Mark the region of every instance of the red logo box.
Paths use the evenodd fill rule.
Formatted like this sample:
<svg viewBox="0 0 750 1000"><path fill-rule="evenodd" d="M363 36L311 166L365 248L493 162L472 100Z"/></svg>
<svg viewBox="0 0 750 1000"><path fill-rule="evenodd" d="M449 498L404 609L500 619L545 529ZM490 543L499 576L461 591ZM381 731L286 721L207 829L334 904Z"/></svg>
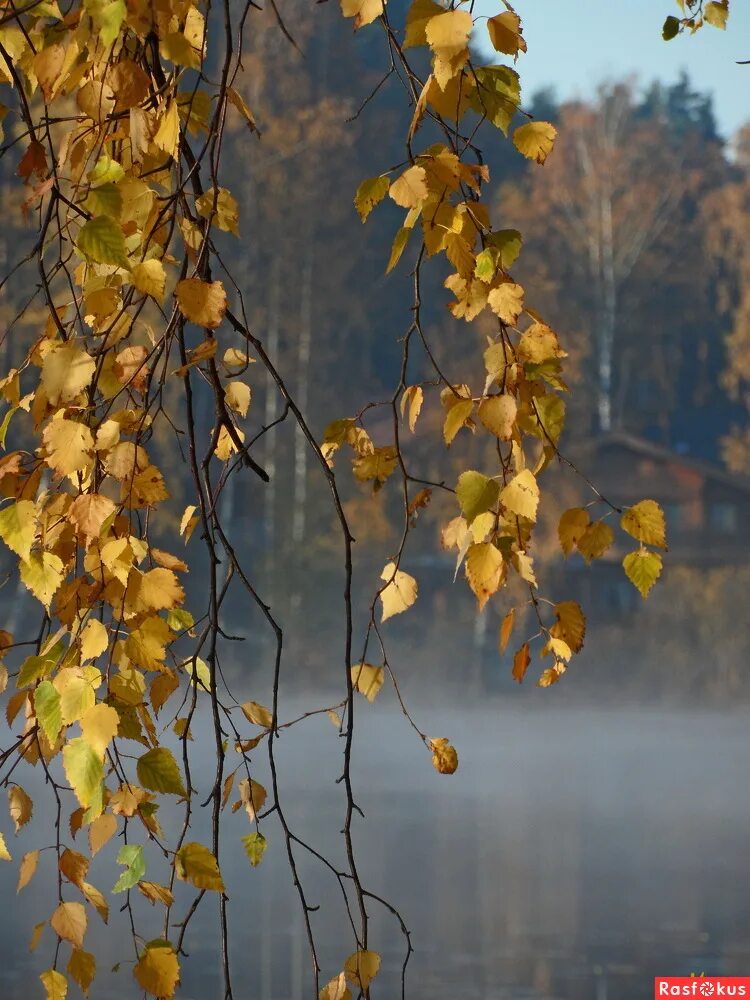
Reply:
<svg viewBox="0 0 750 1000"><path fill-rule="evenodd" d="M703 998L746 997L750 1000L750 977L657 977L654 981L654 998L668 998L693 997L699 1000Z"/></svg>

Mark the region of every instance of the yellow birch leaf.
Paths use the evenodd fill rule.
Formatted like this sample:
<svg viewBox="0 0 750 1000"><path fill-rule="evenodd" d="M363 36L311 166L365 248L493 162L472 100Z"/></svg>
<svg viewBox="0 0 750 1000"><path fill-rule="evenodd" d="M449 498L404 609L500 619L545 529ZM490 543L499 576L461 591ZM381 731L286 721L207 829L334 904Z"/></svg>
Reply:
<svg viewBox="0 0 750 1000"><path fill-rule="evenodd" d="M507 511L532 521L536 520L537 510L539 502L539 488L533 473L526 468L516 475L503 489L500 494L500 501Z"/></svg>
<svg viewBox="0 0 750 1000"><path fill-rule="evenodd" d="M160 884L145 880L140 880L137 884L139 891L153 904L158 902L168 907L172 907L174 900L174 896L169 888Z"/></svg>
<svg viewBox="0 0 750 1000"><path fill-rule="evenodd" d="M90 383L96 369L96 360L75 342L69 341L46 354L42 365L41 382L51 405L55 406L75 399Z"/></svg>
<svg viewBox="0 0 750 1000"><path fill-rule="evenodd" d="M247 415L251 400L251 390L249 386L239 380L228 383L225 389L225 399L228 406L243 417Z"/></svg>
<svg viewBox="0 0 750 1000"><path fill-rule="evenodd" d="M28 560L20 562L20 577L27 589L49 610L51 602L63 579L63 562L56 554L45 552L31 552Z"/></svg>
<svg viewBox="0 0 750 1000"><path fill-rule="evenodd" d="M434 56L433 72L439 87L444 91L452 78L458 75L468 59L468 41L473 26L472 15L467 10L450 10L430 18L425 27L425 36Z"/></svg>
<svg viewBox="0 0 750 1000"><path fill-rule="evenodd" d="M104 624L97 619L92 618L87 622L82 631L80 637L80 646L82 663L88 660L94 659L100 655L108 648L109 642L109 635Z"/></svg>
<svg viewBox="0 0 750 1000"><path fill-rule="evenodd" d="M355 207L363 224L375 206L380 203L389 191L390 180L385 174L377 177L364 180L358 187L354 200Z"/></svg>
<svg viewBox="0 0 750 1000"><path fill-rule="evenodd" d="M68 984L66 978L58 971L51 969L42 973L39 977L46 992L46 996L45 1000L66 1000L68 991ZM37 925L37 927L42 927L45 925Z"/></svg>
<svg viewBox="0 0 750 1000"><path fill-rule="evenodd" d="M80 495L73 501L68 514L69 519L76 529L77 533L83 540L86 547L99 537L105 523L114 513L116 508L114 502L107 497L97 493L86 493Z"/></svg>
<svg viewBox="0 0 750 1000"><path fill-rule="evenodd" d="M80 853L66 848L60 858L59 867L62 874L73 884L80 888L82 886L88 871L90 860Z"/></svg>
<svg viewBox="0 0 750 1000"><path fill-rule="evenodd" d="M76 947L82 947L87 925L87 916L83 904L76 902L67 902L59 905L50 919L50 923L53 929L60 938L68 941Z"/></svg>
<svg viewBox="0 0 750 1000"><path fill-rule="evenodd" d="M637 540L647 544L666 549L666 528L663 510L656 501L647 499L640 502L629 508L622 514L620 523L623 530Z"/></svg>
<svg viewBox="0 0 750 1000"><path fill-rule="evenodd" d="M459 431L465 426L470 426L469 419L473 413L474 403L472 399L466 400L459 400L454 403L447 412L445 417L443 429L443 435L446 446L450 446Z"/></svg>
<svg viewBox="0 0 750 1000"><path fill-rule="evenodd" d="M423 404L424 397L424 393L421 386L408 386L401 397L400 406L402 418L406 416L407 408L408 410L408 423L410 431L413 433Z"/></svg>
<svg viewBox="0 0 750 1000"><path fill-rule="evenodd" d="M512 671L513 678L520 684L523 680L531 660L529 647L529 643L524 643L517 651L514 656Z"/></svg>
<svg viewBox="0 0 750 1000"><path fill-rule="evenodd" d="M472 544L468 550L465 563L467 579L471 588L477 599L480 611L484 608L489 598L499 590L502 585L505 574L505 564L499 550L491 543Z"/></svg>
<svg viewBox="0 0 750 1000"><path fill-rule="evenodd" d="M94 955L79 948L75 948L72 953L66 967L71 977L77 984L85 996L87 996L96 974L96 961Z"/></svg>
<svg viewBox="0 0 750 1000"><path fill-rule="evenodd" d="M369 985L379 972L381 964L381 957L377 952L366 950L358 950L347 958L344 967L344 973L346 977L356 988L366 991Z"/></svg>
<svg viewBox="0 0 750 1000"><path fill-rule="evenodd" d="M487 299L489 306L502 322L508 326L514 326L523 310L524 302L524 290L521 286L512 282L505 282L497 287L490 290Z"/></svg>
<svg viewBox="0 0 750 1000"><path fill-rule="evenodd" d="M625 556L623 560L623 565L627 576L645 599L661 574L662 570L662 558L659 553L642 550L637 550Z"/></svg>
<svg viewBox="0 0 750 1000"><path fill-rule="evenodd" d="M158 303L162 304L165 296L166 278L165 270L161 260L151 259L135 264L130 273L130 281L138 291L155 299Z"/></svg>
<svg viewBox="0 0 750 1000"><path fill-rule="evenodd" d="M319 992L318 996L318 1000L352 1000L352 995L347 985L345 974L343 970L339 975L330 980Z"/></svg>
<svg viewBox="0 0 750 1000"><path fill-rule="evenodd" d="M432 765L440 774L452 774L457 770L458 764L458 757L457 752L447 738L433 738L428 741L429 747L432 751Z"/></svg>
<svg viewBox="0 0 750 1000"><path fill-rule="evenodd" d="M110 813L104 813L89 824L88 831L89 844L92 857L96 855L117 832L118 825L115 816Z"/></svg>
<svg viewBox="0 0 750 1000"><path fill-rule="evenodd" d="M711 0L703 6L703 17L706 23L722 30L726 29L729 13L729 0Z"/></svg>
<svg viewBox="0 0 750 1000"><path fill-rule="evenodd" d="M37 868L40 853L37 849L23 855L19 868L19 873L16 893L18 893L29 884L35 873Z"/></svg>
<svg viewBox="0 0 750 1000"><path fill-rule="evenodd" d="M380 594L382 608L381 621L385 621L394 615L404 612L414 604L417 598L418 588L417 581L410 575L396 568L396 563L390 562L384 568L381 574L381 580L388 581Z"/></svg>
<svg viewBox="0 0 750 1000"><path fill-rule="evenodd" d="M258 131L255 119L250 109L240 94L232 87L227 87L227 96L228 102L234 106L245 120L251 131L256 132Z"/></svg>
<svg viewBox="0 0 750 1000"><path fill-rule="evenodd" d="M498 639L498 647L501 655L505 654L510 637L512 633L515 619L515 610L513 607L504 617L500 629Z"/></svg>
<svg viewBox="0 0 750 1000"><path fill-rule="evenodd" d="M233 806L233 811L242 806L243 806L251 822L255 822L258 812L262 809L267 797L266 789L260 784L253 780L245 778L241 780L238 784L239 801Z"/></svg>
<svg viewBox="0 0 750 1000"><path fill-rule="evenodd" d="M603 521L598 521L590 524L578 540L578 547L579 551L589 563L594 559L603 555L610 547L614 541L614 532L610 525Z"/></svg>
<svg viewBox="0 0 750 1000"><path fill-rule="evenodd" d="M81 718L80 722L83 738L103 759L109 745L117 734L120 721L117 711L112 707L103 703L99 703L88 709Z"/></svg>
<svg viewBox="0 0 750 1000"><path fill-rule="evenodd" d="M543 165L552 150L557 132L554 126L547 122L541 121L533 121L518 127L513 133L513 143L522 155Z"/></svg>
<svg viewBox="0 0 750 1000"><path fill-rule="evenodd" d="M215 225L221 230L239 236L239 207L236 200L227 189L219 187L218 191L212 187L196 200L196 205L199 215L207 219L211 218Z"/></svg>
<svg viewBox="0 0 750 1000"><path fill-rule="evenodd" d="M55 85L59 80L65 61L66 47L58 42L36 53L32 61L33 69L43 93L45 101L49 102L53 96Z"/></svg>
<svg viewBox="0 0 750 1000"><path fill-rule="evenodd" d="M28 500L17 500L0 510L0 537L10 549L23 560L28 560L35 537L37 523L36 504Z"/></svg>
<svg viewBox="0 0 750 1000"><path fill-rule="evenodd" d="M558 527L558 536L561 548L566 557L577 548L579 541L589 527L590 519L588 512L583 508L577 507L566 510L561 516Z"/></svg>
<svg viewBox="0 0 750 1000"><path fill-rule="evenodd" d="M227 297L222 281L205 282L197 278L191 278L178 281L175 291L179 310L188 320L199 326L210 329L214 329L220 325L227 308Z"/></svg>
<svg viewBox="0 0 750 1000"><path fill-rule="evenodd" d="M269 729L273 723L273 717L271 711L267 708L254 701L250 701L241 704L241 709L245 717L250 723Z"/></svg>
<svg viewBox="0 0 750 1000"><path fill-rule="evenodd" d="M426 183L427 175L423 167L415 165L409 168L391 184L388 193L392 200L398 205L404 208L419 209L430 194Z"/></svg>
<svg viewBox="0 0 750 1000"><path fill-rule="evenodd" d="M108 922L109 910L109 906L103 894L96 887L89 883L83 882L81 888L87 900L95 909L105 924Z"/></svg>
<svg viewBox="0 0 750 1000"><path fill-rule="evenodd" d="M183 845L178 851L175 857L175 871L178 879L188 882L197 888L215 891L224 892L224 885L216 858L208 848L196 842L191 842Z"/></svg>
<svg viewBox="0 0 750 1000"><path fill-rule="evenodd" d="M586 620L580 605L574 601L564 601L556 604L554 609L557 620L550 630L550 634L565 641L572 651L576 654L583 647L586 629Z"/></svg>
<svg viewBox="0 0 750 1000"><path fill-rule="evenodd" d="M28 823L32 816L33 810L33 801L21 786L17 785L11 785L8 789L9 810L10 816L15 825L16 835L22 827Z"/></svg>
<svg viewBox="0 0 750 1000"><path fill-rule="evenodd" d="M354 29L357 30L361 27L371 23L384 13L384 0L341 0L341 6L343 17L354 17Z"/></svg>
<svg viewBox="0 0 750 1000"><path fill-rule="evenodd" d="M496 51L516 57L518 53L527 51L527 45L521 34L521 24L519 16L511 11L507 11L488 19L487 26L491 42Z"/></svg>
<svg viewBox="0 0 750 1000"><path fill-rule="evenodd" d="M174 995L177 986L180 980L180 968L178 958L173 948L168 942L160 941L154 941L147 944L134 968L134 975L141 988L153 996L165 1000L170 1000Z"/></svg>
<svg viewBox="0 0 750 1000"><path fill-rule="evenodd" d="M178 156L179 132L179 112L176 100L169 100L166 110L161 113L159 125L153 138L154 144L168 156L174 159Z"/></svg>
<svg viewBox="0 0 750 1000"><path fill-rule="evenodd" d="M93 460L94 440L89 428L81 423L63 418L50 420L44 429L42 439L46 453L46 462L55 472L62 476L72 476L78 472L83 472L91 467Z"/></svg>
<svg viewBox="0 0 750 1000"><path fill-rule="evenodd" d="M351 667L352 686L372 703L376 698L384 683L385 671L383 667L379 667L364 663Z"/></svg>
<svg viewBox="0 0 750 1000"><path fill-rule="evenodd" d="M510 440L514 430L518 407L516 400L512 395L503 394L483 399L480 403L478 411L479 420L489 431L501 440Z"/></svg>

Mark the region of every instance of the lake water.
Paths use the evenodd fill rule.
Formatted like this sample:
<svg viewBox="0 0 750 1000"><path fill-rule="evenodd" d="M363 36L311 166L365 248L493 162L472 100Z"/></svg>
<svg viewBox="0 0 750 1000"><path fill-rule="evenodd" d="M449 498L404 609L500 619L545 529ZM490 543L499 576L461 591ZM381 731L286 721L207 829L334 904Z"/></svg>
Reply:
<svg viewBox="0 0 750 1000"><path fill-rule="evenodd" d="M509 697L460 714L444 709L423 710L418 720L432 736L451 736L462 761L455 776L439 776L403 718L386 705L359 703L354 770L358 802L368 819L356 822L356 844L365 883L401 909L416 948L408 967L407 996L415 1000L632 1000L650 997L655 974L750 974L750 814L748 716L740 713L585 710L568 706L521 708ZM278 824L271 817L263 827L270 844L261 866L251 870L240 848L240 836L250 830L244 815L226 815L222 868L229 887L235 1000L307 1000L313 996L306 943ZM283 735L278 748L287 815L295 831L342 868L343 793L336 783L343 745L324 715ZM0 998L28 1000L30 978L49 965L55 942L49 930L33 956L25 948L33 924L55 908L43 864L30 886L15 900L16 864L1 871ZM315 859L299 851L300 870L311 904L321 907L312 917L326 982L352 949L336 881ZM125 919L114 904L108 932L92 912L87 942L103 971L122 958L120 971L99 976L90 995L97 1000L125 1000L139 996L131 977L132 948ZM181 1000L221 1000L215 933L216 899L205 897L191 927ZM384 956L373 998L399 998L403 939L391 914L372 903L371 946ZM110 843L92 865L90 881L105 890L114 883L116 843ZM39 804L22 850L44 845L45 806ZM149 937L162 936L157 913L144 902L139 908ZM208 777L209 762L198 746L196 773ZM149 877L164 880L164 865L153 857ZM258 754L258 780L267 781L263 752ZM299 705L289 705L283 714L292 717ZM37 797L30 781L21 781Z"/></svg>

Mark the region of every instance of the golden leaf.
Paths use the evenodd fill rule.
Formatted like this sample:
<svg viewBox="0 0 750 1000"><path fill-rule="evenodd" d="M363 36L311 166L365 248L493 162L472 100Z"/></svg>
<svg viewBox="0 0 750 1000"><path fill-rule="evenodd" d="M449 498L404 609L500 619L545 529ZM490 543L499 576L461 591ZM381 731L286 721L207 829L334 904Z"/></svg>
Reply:
<svg viewBox="0 0 750 1000"><path fill-rule="evenodd" d="M227 384L225 391L225 399L228 406L243 417L247 415L251 400L251 390L249 386L240 381L234 381Z"/></svg>
<svg viewBox="0 0 750 1000"><path fill-rule="evenodd" d="M400 405L402 417L405 417L408 407L408 422L410 431L413 433L423 404L424 397L424 393L421 386L416 385L407 387L401 397Z"/></svg>
<svg viewBox="0 0 750 1000"><path fill-rule="evenodd" d="M521 34L521 22L517 14L511 11L507 11L488 19L487 26L491 42L496 51L513 56L517 56L519 52L527 52L527 45Z"/></svg>
<svg viewBox="0 0 750 1000"><path fill-rule="evenodd" d="M86 548L99 537L105 523L115 512L115 504L107 497L97 493L87 493L79 495L73 502L68 515L77 532L83 538Z"/></svg>
<svg viewBox="0 0 750 1000"><path fill-rule="evenodd" d="M85 880L90 863L89 859L78 852L69 849L65 849L60 857L59 868L62 874L73 884L80 888Z"/></svg>
<svg viewBox="0 0 750 1000"><path fill-rule="evenodd" d="M510 637L512 633L515 619L515 610L513 607L504 617L501 625L498 637L498 647L501 655L505 654Z"/></svg>
<svg viewBox="0 0 750 1000"><path fill-rule="evenodd" d="M196 842L192 842L182 845L175 857L175 871L178 879L191 883L195 888L224 892L224 885L216 858L208 848Z"/></svg>
<svg viewBox="0 0 750 1000"><path fill-rule="evenodd" d="M86 742L103 758L109 745L117 734L120 720L117 712L113 707L100 703L91 707L81 716L80 723L83 737Z"/></svg>
<svg viewBox="0 0 750 1000"><path fill-rule="evenodd" d="M130 279L134 287L143 294L149 295L161 304L164 300L166 281L166 275L162 261L155 259L151 259L135 264L130 273Z"/></svg>
<svg viewBox="0 0 750 1000"><path fill-rule="evenodd" d="M458 756L456 751L447 738L433 738L428 741L429 748L432 750L432 765L440 774L452 774L457 770L458 764Z"/></svg>
<svg viewBox="0 0 750 1000"><path fill-rule="evenodd" d="M388 193L392 200L401 207L411 209L420 208L429 195L426 180L427 176L424 168L415 164L409 168L391 184Z"/></svg>
<svg viewBox="0 0 750 1000"><path fill-rule="evenodd" d="M584 643L586 627L586 620L580 605L574 601L564 601L556 604L554 608L557 620L550 630L550 634L565 641L574 653L579 652Z"/></svg>
<svg viewBox="0 0 750 1000"><path fill-rule="evenodd" d="M526 469L518 473L502 490L499 498L501 503L507 511L532 521L536 520L537 510L539 502L539 487L533 474L530 470Z"/></svg>
<svg viewBox="0 0 750 1000"><path fill-rule="evenodd" d="M363 224L375 206L380 203L388 192L390 185L390 179L384 175L362 181L358 188L354 200L355 207Z"/></svg>
<svg viewBox="0 0 750 1000"><path fill-rule="evenodd" d="M629 508L622 514L620 523L623 530L640 542L666 549L666 530L664 513L659 504L653 500L646 499Z"/></svg>
<svg viewBox="0 0 750 1000"><path fill-rule="evenodd" d="M351 676L353 687L370 702L374 702L384 683L385 671L383 667L379 667L364 663L361 663L351 667Z"/></svg>
<svg viewBox="0 0 750 1000"><path fill-rule="evenodd" d="M35 537L37 528L36 504L28 500L19 500L11 503L0 511L0 537L10 549L23 560L28 560Z"/></svg>
<svg viewBox="0 0 750 1000"><path fill-rule="evenodd" d="M105 813L98 817L89 825L88 832L89 844L92 856L95 856L117 832L118 825L115 816L110 813Z"/></svg>
<svg viewBox="0 0 750 1000"><path fill-rule="evenodd" d="M66 1000L68 989L67 979L60 972L51 969L42 973L39 977L46 991L46 996L45 1000ZM36 925L40 928L45 925Z"/></svg>
<svg viewBox="0 0 750 1000"><path fill-rule="evenodd" d="M135 978L143 990L161 1000L170 1000L174 995L177 986L180 980L180 968L178 958L173 948L168 942L154 941L147 944L133 970Z"/></svg>
<svg viewBox="0 0 750 1000"><path fill-rule="evenodd" d="M516 400L512 395L503 394L483 399L480 403L478 411L479 420L488 430L501 440L510 440L514 429L518 409Z"/></svg>
<svg viewBox="0 0 750 1000"><path fill-rule="evenodd" d="M60 938L68 941L76 947L82 947L87 925L86 911L82 903L74 902L68 902L59 904L50 920L51 926Z"/></svg>
<svg viewBox="0 0 750 1000"><path fill-rule="evenodd" d="M55 553L45 552L31 552L28 560L20 562L20 577L27 589L48 609L55 594L59 588L63 578L63 562Z"/></svg>
<svg viewBox="0 0 750 1000"><path fill-rule="evenodd" d="M504 581L506 569L501 553L493 544L486 542L479 544L472 544L469 548L466 555L466 574L470 587L477 598L480 611L484 608L489 598L499 590Z"/></svg>
<svg viewBox="0 0 750 1000"><path fill-rule="evenodd" d="M563 553L567 556L577 547L580 539L586 531L590 523L590 518L586 509L578 507L566 510L561 516L558 527L558 536Z"/></svg>
<svg viewBox="0 0 750 1000"><path fill-rule="evenodd" d="M356 988L367 991L369 985L379 972L381 964L381 958L379 954L373 951L365 950L358 950L347 958L344 967L344 975Z"/></svg>
<svg viewBox="0 0 750 1000"><path fill-rule="evenodd" d="M468 59L468 41L473 26L472 15L467 10L450 10L430 18L425 26L425 36L434 56L433 72L438 85L444 90L451 79L459 73Z"/></svg>
<svg viewBox="0 0 750 1000"><path fill-rule="evenodd" d="M84 995L88 995L89 989L96 975L96 961L94 955L79 948L73 950L66 968L68 972L80 988Z"/></svg>
<svg viewBox="0 0 750 1000"><path fill-rule="evenodd" d="M384 568L381 574L381 580L387 581L379 596L381 601L382 607L381 621L385 621L394 615L404 612L414 604L417 598L418 588L417 582L413 577L397 568L395 563L390 562Z"/></svg>
<svg viewBox="0 0 750 1000"><path fill-rule="evenodd" d="M503 323L509 326L514 326L523 310L524 300L524 291L521 285L510 282L504 282L497 287L490 290L488 294L487 301L490 307Z"/></svg>
<svg viewBox="0 0 750 1000"><path fill-rule="evenodd" d="M614 541L614 532L610 525L603 521L598 521L590 524L578 539L578 550L588 562L603 555L610 547Z"/></svg>
<svg viewBox="0 0 750 1000"><path fill-rule="evenodd" d="M341 0L341 6L343 17L353 17L355 30L372 22L382 15L384 8L384 0Z"/></svg>
<svg viewBox="0 0 750 1000"><path fill-rule="evenodd" d="M527 158L534 160L539 164L543 164L552 150L557 132L554 126L547 122L541 121L533 121L518 127L513 134L513 142L517 149Z"/></svg>
<svg viewBox="0 0 750 1000"><path fill-rule="evenodd" d="M15 832L18 833L21 828L28 823L31 818L33 811L33 804L32 800L22 787L18 785L11 785L8 789L9 810L11 818L15 825Z"/></svg>
<svg viewBox="0 0 750 1000"><path fill-rule="evenodd" d="M55 472L62 476L72 476L78 472L84 472L90 468L93 462L94 440L90 430L87 426L76 421L59 417L51 420L44 429L42 439L46 453L46 462Z"/></svg>
<svg viewBox="0 0 750 1000"><path fill-rule="evenodd" d="M351 992L348 988L346 981L345 973L342 971L339 975L330 980L319 992L318 996L318 1000L352 1000L352 996Z"/></svg>
<svg viewBox="0 0 750 1000"><path fill-rule="evenodd" d="M36 871L40 852L37 849L24 854L20 863L17 887L17 893L28 885Z"/></svg>
<svg viewBox="0 0 750 1000"><path fill-rule="evenodd" d="M241 704L241 709L246 718L250 723L269 729L273 723L273 717L271 711L267 708L254 701L250 701Z"/></svg>
<svg viewBox="0 0 750 1000"><path fill-rule="evenodd" d="M69 341L56 347L45 356L42 367L41 382L50 403L54 406L73 400L89 385L96 369L96 362L77 342Z"/></svg>
<svg viewBox="0 0 750 1000"><path fill-rule="evenodd" d="M205 282L197 278L191 278L178 281L175 291L178 307L185 318L199 326L210 329L214 329L220 325L222 321L227 308L227 297L222 281Z"/></svg>
<svg viewBox="0 0 750 1000"><path fill-rule="evenodd" d="M531 659L530 655L529 644L525 642L517 651L514 656L512 671L513 678L519 683L523 681Z"/></svg>

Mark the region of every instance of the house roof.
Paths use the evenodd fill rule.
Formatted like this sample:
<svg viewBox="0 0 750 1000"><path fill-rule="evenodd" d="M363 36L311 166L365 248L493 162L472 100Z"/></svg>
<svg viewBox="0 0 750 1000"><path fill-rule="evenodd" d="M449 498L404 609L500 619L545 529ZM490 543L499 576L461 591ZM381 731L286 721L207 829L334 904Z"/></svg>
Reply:
<svg viewBox="0 0 750 1000"><path fill-rule="evenodd" d="M698 473L704 477L750 495L750 479L727 471L704 460L686 454L682 454L671 449L648 440L622 431L616 431L603 434L585 444L581 450L584 453L594 453L607 448L623 448L632 452L661 462L681 465Z"/></svg>

